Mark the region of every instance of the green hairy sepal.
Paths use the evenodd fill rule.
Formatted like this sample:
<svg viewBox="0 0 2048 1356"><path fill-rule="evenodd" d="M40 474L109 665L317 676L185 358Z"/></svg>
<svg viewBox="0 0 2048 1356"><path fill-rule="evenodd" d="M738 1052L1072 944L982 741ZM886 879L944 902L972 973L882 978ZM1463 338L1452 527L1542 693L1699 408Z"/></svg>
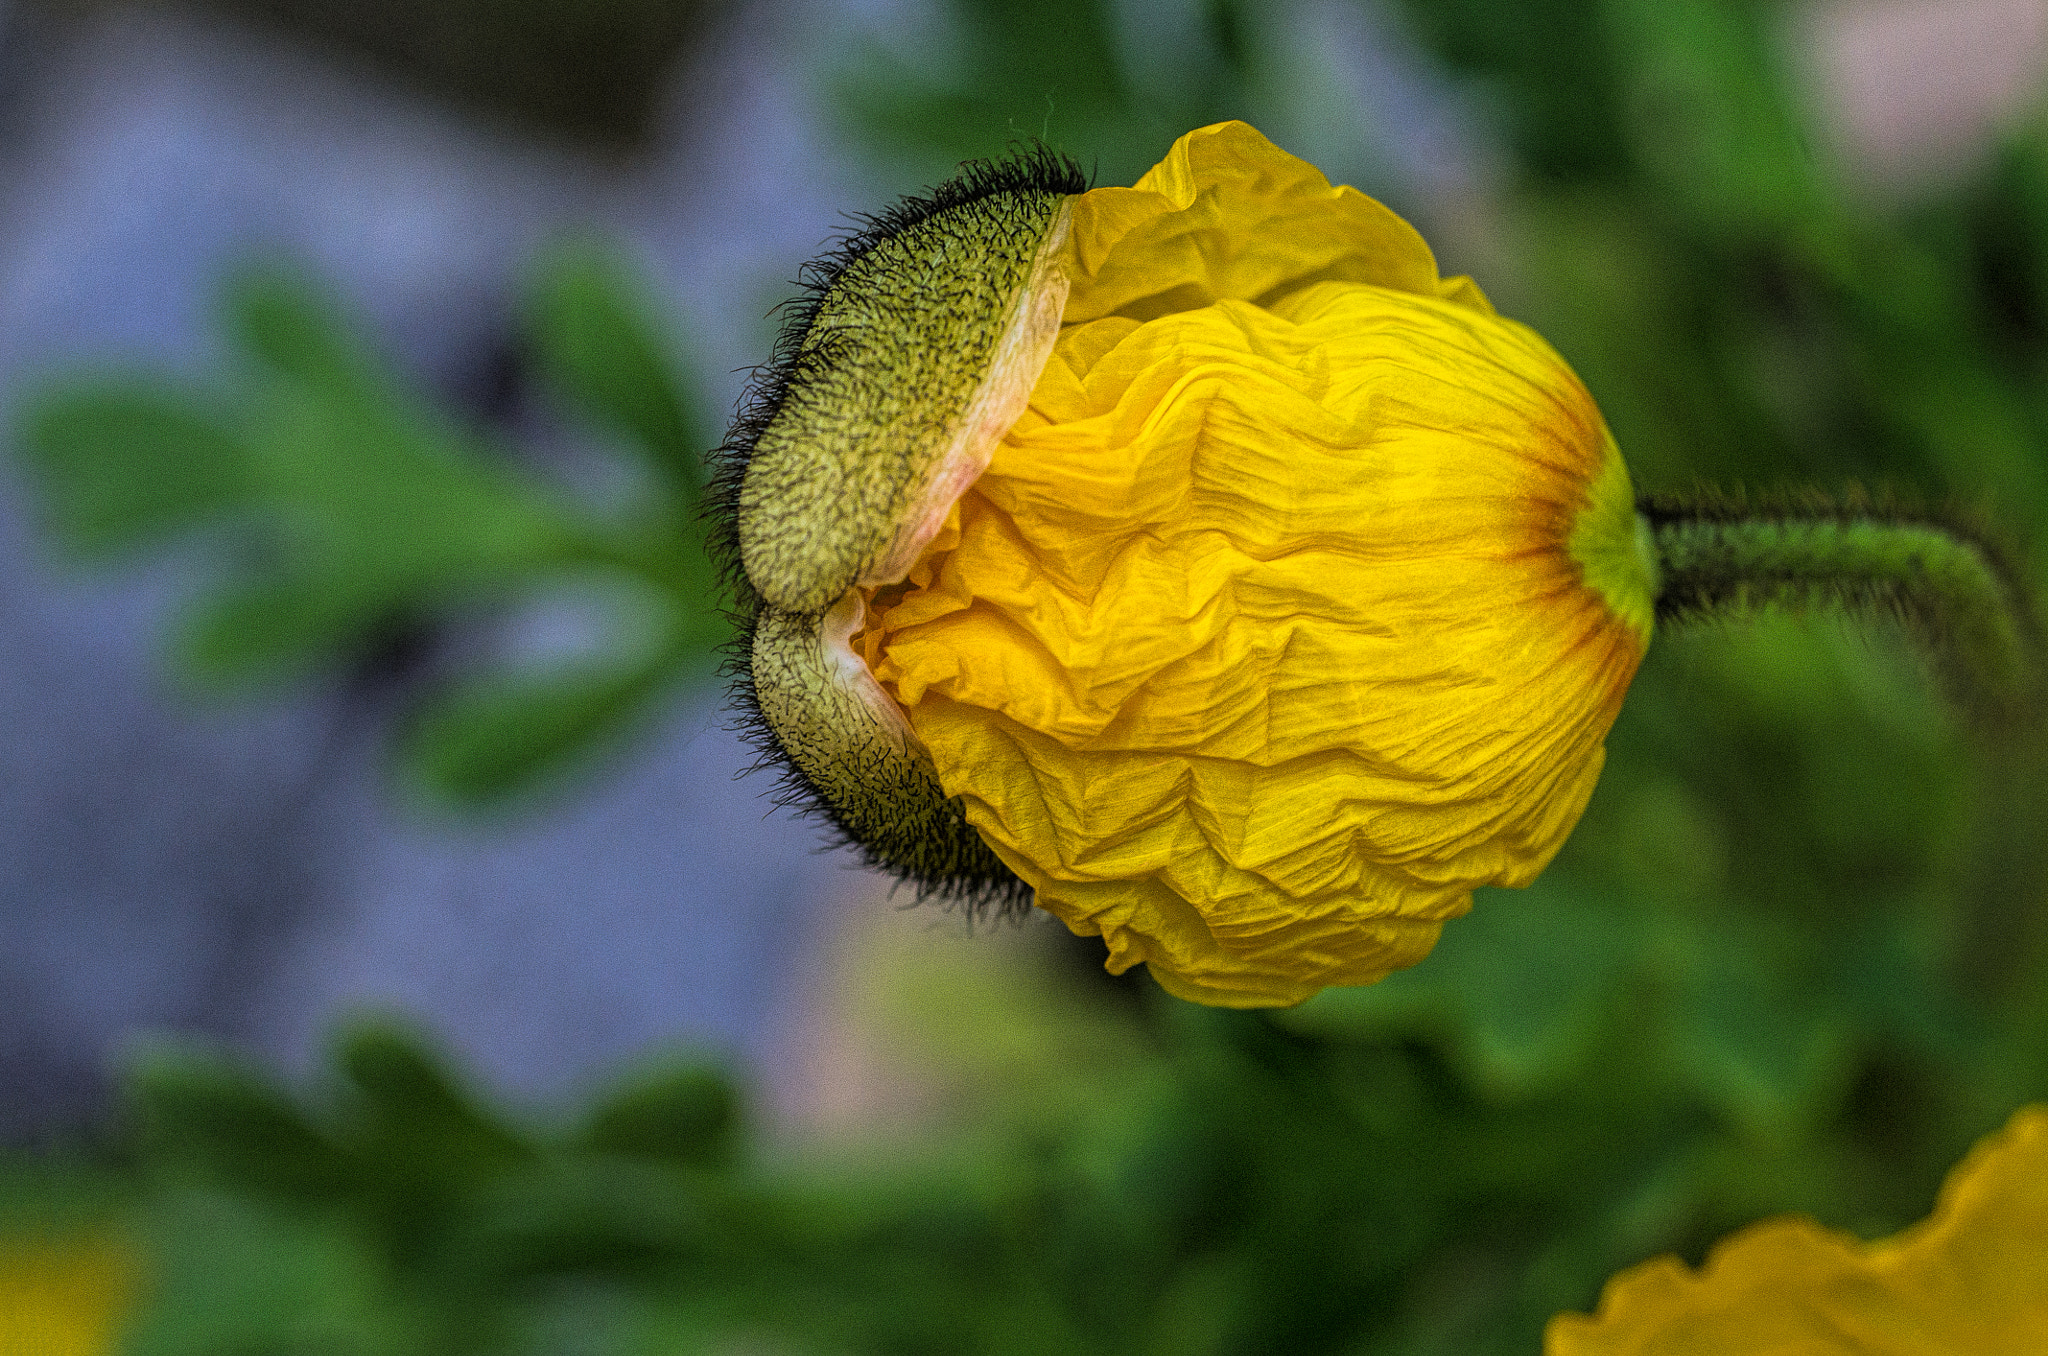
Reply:
<svg viewBox="0 0 2048 1356"><path fill-rule="evenodd" d="M2038 607L2023 577L1989 533L1957 515L1919 511L1853 494L1835 500L1812 493L1790 500L1749 503L1739 498L1710 494L1690 498L1646 496L1638 507L1654 541L1661 574L1656 614L1661 625L1722 618L1760 609L1830 610L1897 621L1921 649L1952 700L1973 723L1994 729L2032 722L2041 716L2043 635Z"/></svg>
<svg viewBox="0 0 2048 1356"><path fill-rule="evenodd" d="M1029 893L967 822L959 802L946 796L906 720L847 645L864 620L860 589L901 581L1022 410L1056 336L1068 285L1057 258L1067 227L1067 201L1087 186L1074 162L1037 147L1009 161L972 163L955 180L878 216L805 272L806 294L785 325L772 362L758 373L720 457L714 514L741 632L732 667L741 718L767 764L784 771L785 801L822 815L873 864L932 894L982 906L1020 907Z"/></svg>

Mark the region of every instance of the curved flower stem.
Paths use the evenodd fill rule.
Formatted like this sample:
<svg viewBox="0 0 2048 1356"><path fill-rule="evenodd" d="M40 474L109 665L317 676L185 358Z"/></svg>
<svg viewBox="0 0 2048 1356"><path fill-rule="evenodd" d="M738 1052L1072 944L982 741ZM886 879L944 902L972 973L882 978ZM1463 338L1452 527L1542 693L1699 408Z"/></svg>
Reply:
<svg viewBox="0 0 2048 1356"><path fill-rule="evenodd" d="M1638 503L1660 566L1657 616L1661 624L1717 619L1769 608L1803 611L1826 608L1858 615L1895 617L1923 647L1951 695L1970 717L1992 724L2025 723L2040 714L2042 637L2038 614L2022 578L1993 543L1963 522L1852 500L1806 499L1795 503L1754 506L1714 498L1688 499L1653 496Z"/></svg>

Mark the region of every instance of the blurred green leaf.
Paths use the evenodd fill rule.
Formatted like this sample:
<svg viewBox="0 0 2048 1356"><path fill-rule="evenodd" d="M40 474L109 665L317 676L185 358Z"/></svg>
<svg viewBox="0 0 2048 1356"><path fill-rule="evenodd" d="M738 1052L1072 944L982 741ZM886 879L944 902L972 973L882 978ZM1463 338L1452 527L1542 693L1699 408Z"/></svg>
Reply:
<svg viewBox="0 0 2048 1356"><path fill-rule="evenodd" d="M496 578L556 558L576 535L567 504L517 473L505 458L481 447L402 394L358 353L326 303L287 278L245 278L238 297L243 329L253 347L292 380L268 387L256 407L250 442L266 493L284 516L279 528L286 548L320 571L327 587L369 595Z"/></svg>
<svg viewBox="0 0 2048 1356"><path fill-rule="evenodd" d="M1837 997L1764 960L1772 951L1735 933L1706 934L1671 961L1672 999L1671 1063L1699 1097L1753 1137L1766 1142L1791 1143L1834 1112L1852 1071L1849 1020Z"/></svg>
<svg viewBox="0 0 2048 1356"><path fill-rule="evenodd" d="M417 1325L418 1315L395 1290L385 1256L346 1218L290 1210L247 1196L190 1191L164 1198L150 1214L156 1240L150 1302L124 1340L122 1350L135 1356L206 1356L307 1353L337 1356L421 1356L432 1348Z"/></svg>
<svg viewBox="0 0 2048 1356"><path fill-rule="evenodd" d="M1545 3L1499 4L1492 0L1402 0L1401 11L1419 37L1453 70L1480 79L1493 95L1494 121L1531 171L1550 180L1616 180L1627 168L1620 113L1619 68L1603 17L1603 0L1549 0Z"/></svg>
<svg viewBox="0 0 2048 1356"><path fill-rule="evenodd" d="M173 532L203 525L245 505L252 487L252 463L242 440L221 417L184 395L131 382L89 382L50 392L29 411L22 422L21 447L37 478L54 529L65 546L83 554L100 555L154 541Z"/></svg>
<svg viewBox="0 0 2048 1356"><path fill-rule="evenodd" d="M130 1100L146 1140L160 1161L177 1173L197 1173L207 1181L297 1199L327 1201L347 1191L360 1172L352 1154L318 1128L270 1078L217 1052L171 1043L160 1043L145 1050L129 1067L127 1082Z"/></svg>
<svg viewBox="0 0 2048 1356"><path fill-rule="evenodd" d="M1577 897L1563 882L1547 877L1525 891L1480 891L1471 914L1448 924L1427 962L1368 987L1329 990L1276 1019L1289 1029L1336 1039L1375 1039L1419 1032L1441 1039L1475 1087L1504 1102L1525 1098L1583 1070L1608 1032L1624 979L1642 941L1626 910Z"/></svg>
<svg viewBox="0 0 2048 1356"><path fill-rule="evenodd" d="M1047 134L1056 115L1063 131L1112 114L1122 92L1109 16L1099 0L1056 0L1040 5L1008 5L995 0L956 0L945 15L958 33L964 68L937 77L929 63L911 65L892 55L868 51L866 66L852 68L845 95L857 115L890 144L936 144L944 157L956 160L986 153L1018 135Z"/></svg>
<svg viewBox="0 0 2048 1356"><path fill-rule="evenodd" d="M661 1276L726 1241L713 1237L714 1218L701 1201L705 1186L643 1160L574 1157L551 1160L526 1173L488 1185L469 1201L446 1244L446 1255L470 1269L480 1290L501 1294L510 1286L549 1276L606 1275L623 1280Z"/></svg>
<svg viewBox="0 0 2048 1356"><path fill-rule="evenodd" d="M223 308L229 334L243 352L269 366L277 374L312 389L374 397L391 393L377 390L383 380L372 357L336 321L331 304L290 268L257 264L244 267L229 278L223 289Z"/></svg>
<svg viewBox="0 0 2048 1356"><path fill-rule="evenodd" d="M358 1022L341 1034L336 1060L353 1093L349 1109L352 1135L366 1157L402 1179L417 1179L451 1187L500 1176L534 1159L534 1148L488 1114L460 1087L444 1064L425 1050L421 1038L408 1028L381 1019Z"/></svg>
<svg viewBox="0 0 2048 1356"><path fill-rule="evenodd" d="M107 384L63 389L47 397L25 428L25 448L42 473L59 527L83 550L127 544L232 514L258 533L253 571L198 607L185 652L196 675L213 682L247 681L299 671L357 648L405 612L444 606L467 591L510 584L572 551L582 530L560 504L390 387L313 292L280 274L248 273L230 291L236 332L279 378L259 385L232 426L186 398Z"/></svg>
<svg viewBox="0 0 2048 1356"><path fill-rule="evenodd" d="M1776 6L1723 0L1605 0L1603 12L1618 59L1626 124L1639 167L1661 187L1716 228L1774 231L1793 229L1832 210L1831 196L1821 183L1780 72Z"/></svg>
<svg viewBox="0 0 2048 1356"><path fill-rule="evenodd" d="M487 806L515 799L594 752L619 744L675 674L675 663L665 652L617 666L606 665L541 676L489 676L428 701L416 714L401 746L404 763L428 790L458 805Z"/></svg>
<svg viewBox="0 0 2048 1356"><path fill-rule="evenodd" d="M345 661L355 654L368 636L396 631L391 624L400 621L385 609L389 598L367 597L329 587L324 580L300 576L227 586L198 601L181 620L174 652L186 676L203 685L227 688L304 675L319 664Z"/></svg>
<svg viewBox="0 0 2048 1356"><path fill-rule="evenodd" d="M1276 1018L1287 1029L1348 1041L1419 1035L1441 1045L1475 1091L1502 1104L1552 1094L1596 1072L1623 1041L1648 1068L1666 1070L1686 1095L1760 1142L1790 1142L1833 1116L1852 1073L1857 1010L1851 992L1818 985L1800 945L1724 921L1713 923L1586 898L1557 872L1523 892L1480 892L1472 916L1449 923L1430 961L1367 988L1331 990Z"/></svg>
<svg viewBox="0 0 2048 1356"><path fill-rule="evenodd" d="M528 325L537 357L544 371L584 414L633 441L663 474L686 509L693 512L703 489L702 455L707 444L700 431L700 417L677 378L677 366L657 324L638 299L647 286L616 251L588 241L559 246L541 260L532 290Z"/></svg>
<svg viewBox="0 0 2048 1356"><path fill-rule="evenodd" d="M734 1160L740 1126L738 1093L728 1078L712 1068L693 1065L645 1072L612 1091L591 1108L572 1142L579 1148L599 1153L666 1161L692 1167L720 1166Z"/></svg>

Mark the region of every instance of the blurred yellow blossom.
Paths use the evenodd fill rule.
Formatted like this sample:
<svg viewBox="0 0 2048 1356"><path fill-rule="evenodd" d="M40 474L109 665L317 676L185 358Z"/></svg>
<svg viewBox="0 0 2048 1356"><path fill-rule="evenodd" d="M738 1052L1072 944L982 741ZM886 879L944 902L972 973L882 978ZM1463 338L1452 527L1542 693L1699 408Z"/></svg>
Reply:
<svg viewBox="0 0 2048 1356"><path fill-rule="evenodd" d="M1605 1288L1597 1315L1564 1314L1551 1321L1545 1356L2011 1356L2048 1351L2048 1106L2023 1107L2001 1132L1979 1143L1949 1177L1930 1218L1889 1239L1867 1244L1804 1218L1770 1219L1721 1242L1698 1272L1667 1256L1617 1275Z"/></svg>
<svg viewBox="0 0 2048 1356"><path fill-rule="evenodd" d="M135 1299L140 1266L134 1252L115 1236L95 1234L51 1235L38 1232L0 1235L0 1356L100 1356L112 1352Z"/></svg>

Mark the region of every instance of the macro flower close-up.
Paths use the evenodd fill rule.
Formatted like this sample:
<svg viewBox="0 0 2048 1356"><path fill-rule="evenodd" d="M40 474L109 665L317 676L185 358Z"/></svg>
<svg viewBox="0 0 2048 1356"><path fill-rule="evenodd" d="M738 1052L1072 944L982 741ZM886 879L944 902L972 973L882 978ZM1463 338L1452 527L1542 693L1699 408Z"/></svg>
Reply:
<svg viewBox="0 0 2048 1356"><path fill-rule="evenodd" d="M672 1356L684 1352L833 1356L2048 1356L2048 0L767 0L514 6L485 0L0 0L0 1140L0 1356Z"/></svg>
<svg viewBox="0 0 2048 1356"><path fill-rule="evenodd" d="M1621 458L1585 388L1540 336L1497 313L1468 278L1445 279L1413 228L1235 122L1190 132L1132 189L1092 189L1053 206L1015 314L1065 292L1056 327L1020 325L989 366L1035 376L1021 411L915 485L898 513L912 527L839 573L825 644L851 649L829 667L936 782L1040 907L1106 943L1112 972L1142 963L1175 995L1229 1007L1293 1004L1327 986L1365 984L1419 960L1479 885L1525 885L1541 871L1583 811L1602 766L1604 739L1651 633L1654 570ZM750 575L775 527L765 490L739 510ZM999 376L929 416L951 429ZM942 207L921 225L939 227L973 203Z"/></svg>

